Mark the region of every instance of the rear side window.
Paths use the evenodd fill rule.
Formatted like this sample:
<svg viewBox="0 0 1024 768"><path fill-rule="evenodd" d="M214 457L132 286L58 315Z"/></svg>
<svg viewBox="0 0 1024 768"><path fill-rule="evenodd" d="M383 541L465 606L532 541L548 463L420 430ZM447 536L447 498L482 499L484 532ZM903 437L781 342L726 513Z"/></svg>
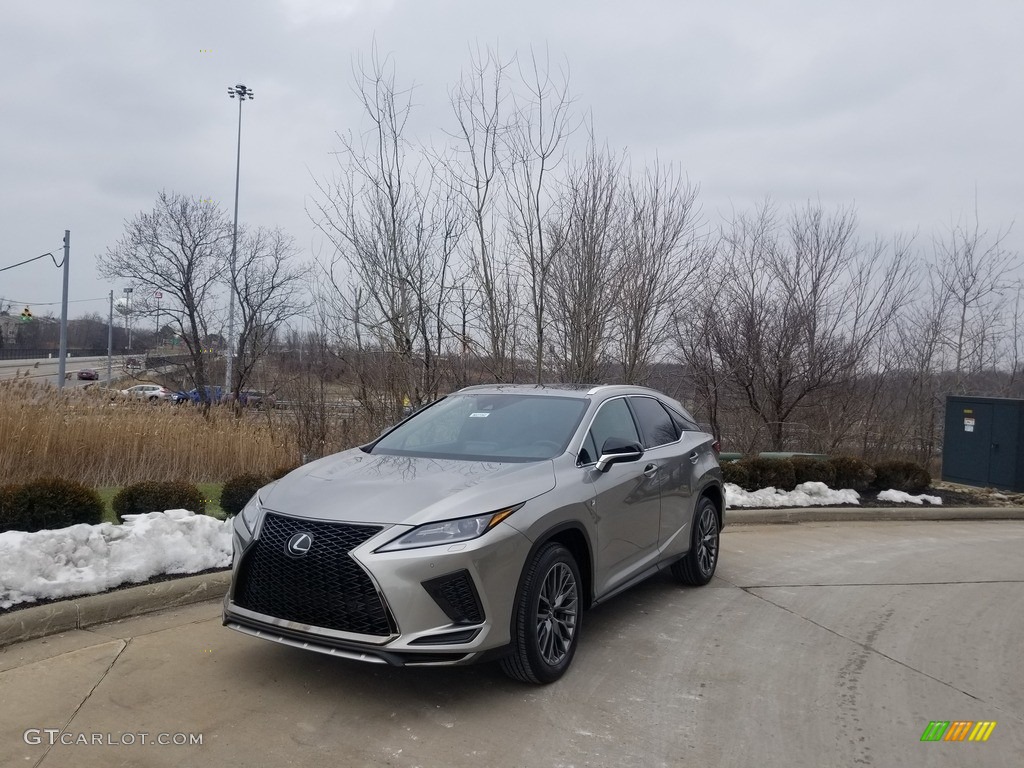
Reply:
<svg viewBox="0 0 1024 768"><path fill-rule="evenodd" d="M668 410L672 418L680 432L695 431L699 432L704 431L692 418L682 415L670 409Z"/></svg>
<svg viewBox="0 0 1024 768"><path fill-rule="evenodd" d="M643 446L647 449L675 442L680 438L680 432L676 423L671 417L667 409L652 397L631 397L630 402L636 413L644 438Z"/></svg>

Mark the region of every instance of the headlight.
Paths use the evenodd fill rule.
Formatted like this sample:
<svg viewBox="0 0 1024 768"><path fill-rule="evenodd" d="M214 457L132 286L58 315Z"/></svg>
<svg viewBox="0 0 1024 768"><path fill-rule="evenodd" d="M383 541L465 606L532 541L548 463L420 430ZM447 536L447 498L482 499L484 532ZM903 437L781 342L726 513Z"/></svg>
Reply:
<svg viewBox="0 0 1024 768"><path fill-rule="evenodd" d="M245 527L250 534L254 532L261 508L261 502L257 491L243 509L240 514L241 519Z"/></svg>
<svg viewBox="0 0 1024 768"><path fill-rule="evenodd" d="M520 504L478 516L424 524L409 531L376 550L378 552L388 552L468 541L479 537L523 506Z"/></svg>

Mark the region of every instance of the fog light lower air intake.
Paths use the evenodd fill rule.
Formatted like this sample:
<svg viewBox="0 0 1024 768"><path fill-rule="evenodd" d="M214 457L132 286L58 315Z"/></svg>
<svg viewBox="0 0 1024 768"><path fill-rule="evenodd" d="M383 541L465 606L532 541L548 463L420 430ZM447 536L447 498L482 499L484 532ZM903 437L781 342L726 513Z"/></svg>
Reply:
<svg viewBox="0 0 1024 768"><path fill-rule="evenodd" d="M423 587L454 624L476 624L484 621L484 614L476 587L468 571L465 569L421 583Z"/></svg>

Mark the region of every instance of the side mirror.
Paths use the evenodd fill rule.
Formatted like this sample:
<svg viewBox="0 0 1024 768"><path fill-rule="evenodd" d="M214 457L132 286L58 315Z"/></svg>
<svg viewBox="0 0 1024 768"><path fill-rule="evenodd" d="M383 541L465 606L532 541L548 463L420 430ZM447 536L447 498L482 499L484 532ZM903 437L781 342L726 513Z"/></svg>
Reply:
<svg viewBox="0 0 1024 768"><path fill-rule="evenodd" d="M601 455L595 465L597 470L606 473L613 464L638 461L643 455L643 449L638 443L615 437L608 437L601 448Z"/></svg>

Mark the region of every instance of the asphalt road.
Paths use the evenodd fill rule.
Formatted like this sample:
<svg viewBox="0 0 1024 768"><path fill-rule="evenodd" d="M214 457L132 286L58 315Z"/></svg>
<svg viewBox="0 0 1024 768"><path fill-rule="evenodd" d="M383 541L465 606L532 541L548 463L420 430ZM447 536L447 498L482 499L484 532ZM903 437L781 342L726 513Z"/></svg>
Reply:
<svg viewBox="0 0 1024 768"><path fill-rule="evenodd" d="M47 381L53 384L58 384L59 362L56 355L49 359L17 360L0 360L0 380L18 377L27 377L39 381ZM84 386L94 382L85 380L81 381L77 379L77 371L86 368L96 370L100 375L100 382L104 382L106 378L107 357L96 357L68 358L65 363L66 386ZM114 357L113 374L115 378L123 373L123 357Z"/></svg>
<svg viewBox="0 0 1024 768"><path fill-rule="evenodd" d="M726 530L718 577L704 589L684 589L659 576L585 616L581 644L571 672L555 685L539 688L511 683L494 666L403 670L348 662L245 637L220 627L218 604L206 603L15 645L0 652L0 765L7 766L422 766L737 766L778 767L921 766L1021 766L1024 752L1024 525L1021 521L949 521L736 526ZM921 742L929 721L996 721L988 742ZM174 745L200 737L202 744Z"/></svg>

